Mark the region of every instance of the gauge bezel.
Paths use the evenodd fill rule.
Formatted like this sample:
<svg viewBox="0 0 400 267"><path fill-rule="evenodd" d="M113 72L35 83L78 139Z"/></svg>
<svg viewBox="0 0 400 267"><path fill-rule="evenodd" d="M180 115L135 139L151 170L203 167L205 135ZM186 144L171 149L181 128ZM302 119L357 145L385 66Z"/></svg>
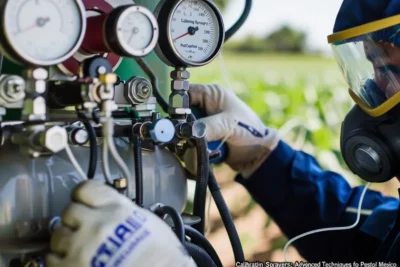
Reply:
<svg viewBox="0 0 400 267"><path fill-rule="evenodd" d="M77 7L80 15L80 22L81 24L79 36L74 46L64 55L56 59L48 60L38 60L28 55L24 55L24 52L18 51L13 46L8 31L6 30L5 21L8 1L5 1L3 5L0 8L1 21L0 30L0 51L11 60L18 64L25 64L35 66L39 66L43 67L56 65L61 63L65 61L72 56L78 51L83 41L85 35L86 29L86 11L84 6L81 0L73 0Z"/></svg>
<svg viewBox="0 0 400 267"><path fill-rule="evenodd" d="M105 31L105 36L109 37L107 41L110 50L115 50L114 52L122 55L128 57L142 57L147 55L153 51L157 44L159 35L159 28L157 20L151 11L146 8L142 6L136 5L131 5L127 6L122 6L118 7L111 12L107 19L106 25ZM153 32L152 33L152 38L150 42L146 48L138 50L139 49L134 49L127 44L124 40L120 38L118 29L126 17L134 12L141 13L147 18L152 25ZM110 26L107 22L112 23Z"/></svg>
<svg viewBox="0 0 400 267"><path fill-rule="evenodd" d="M166 28L160 30L160 36L156 51L161 60L163 60L167 65L175 67L198 67L203 66L208 64L216 58L220 52L224 43L225 35L225 29L223 20L222 15L218 8L212 1L208 0L199 0L210 6L217 18L218 22L219 32L220 32L217 45L215 51L205 60L200 62L196 62L188 60L181 56L174 46L172 38L170 29L173 15L178 7L181 3L188 0L178 0L170 1L166 0L160 3L156 10L156 15L159 25L166 25Z"/></svg>

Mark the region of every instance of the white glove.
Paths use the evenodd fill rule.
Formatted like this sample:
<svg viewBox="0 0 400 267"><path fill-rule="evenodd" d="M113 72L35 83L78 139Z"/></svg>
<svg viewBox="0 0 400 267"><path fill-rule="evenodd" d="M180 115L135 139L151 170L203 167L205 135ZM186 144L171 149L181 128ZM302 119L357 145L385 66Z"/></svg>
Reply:
<svg viewBox="0 0 400 267"><path fill-rule="evenodd" d="M196 265L169 226L155 215L149 211L140 208L127 198L111 188L98 182L91 181L79 185L72 195L73 203L68 206L64 212L62 218L63 226L55 230L52 236L50 248L52 252L46 257L48 267L97 267L117 266L121 267L148 266L163 266L192 267Z"/></svg>
<svg viewBox="0 0 400 267"><path fill-rule="evenodd" d="M269 155L276 147L279 141L279 136L277 130L266 127L258 116L241 100L233 93L217 85L204 85L194 84L190 86L189 94L191 98L191 106L197 106L209 116L201 119L207 126L207 131L206 138L208 142L220 140L226 140L229 150L228 157L226 161L231 168L239 172L244 178L248 178L256 171Z"/></svg>

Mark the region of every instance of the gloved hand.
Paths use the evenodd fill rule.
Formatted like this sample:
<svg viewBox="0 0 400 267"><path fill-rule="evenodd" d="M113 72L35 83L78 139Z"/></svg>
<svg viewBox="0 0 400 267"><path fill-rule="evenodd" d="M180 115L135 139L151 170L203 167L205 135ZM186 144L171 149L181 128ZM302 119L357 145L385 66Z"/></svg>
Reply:
<svg viewBox="0 0 400 267"><path fill-rule="evenodd" d="M233 93L217 85L207 85L191 84L189 92L192 106L197 106L209 116L201 119L207 126L207 131L206 138L208 142L220 140L226 140L229 150L226 162L230 167L238 172L245 178L250 177L260 166L269 155L276 147L279 141L279 136L277 130L266 127L258 116L241 100ZM184 157L186 163L195 161L189 160L195 153L188 151Z"/></svg>
<svg viewBox="0 0 400 267"><path fill-rule="evenodd" d="M127 198L111 188L98 182L91 181L79 185L72 195L73 203L68 206L62 216L63 226L54 230L51 241L51 251L46 260L49 267L95 267L118 266L122 267L145 266L162 266L195 267L195 264L168 225L152 213L139 207Z"/></svg>

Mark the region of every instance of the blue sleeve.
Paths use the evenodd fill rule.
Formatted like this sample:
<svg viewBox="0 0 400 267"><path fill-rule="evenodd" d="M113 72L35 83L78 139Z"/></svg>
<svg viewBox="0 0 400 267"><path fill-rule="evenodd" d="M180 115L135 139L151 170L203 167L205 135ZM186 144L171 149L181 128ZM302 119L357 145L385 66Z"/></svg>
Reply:
<svg viewBox="0 0 400 267"><path fill-rule="evenodd" d="M323 171L314 158L306 153L294 150L281 141L277 148L256 172L248 180L238 176L237 181L247 188L253 197L276 222L289 239L308 231L327 227L352 225L356 219L356 212L363 187L351 188L344 178L333 172ZM293 244L304 258L310 261L332 260L337 261L364 260L370 259L390 230L397 215L398 199L386 197L376 191L368 190L365 196L362 208L362 219L358 227L352 230L322 233L309 236L299 240Z"/></svg>

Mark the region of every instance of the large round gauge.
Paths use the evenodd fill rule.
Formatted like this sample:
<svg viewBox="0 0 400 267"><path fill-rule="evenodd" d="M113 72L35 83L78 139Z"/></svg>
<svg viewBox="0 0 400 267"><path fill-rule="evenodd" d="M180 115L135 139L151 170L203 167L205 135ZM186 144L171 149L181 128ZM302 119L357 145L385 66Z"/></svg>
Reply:
<svg viewBox="0 0 400 267"><path fill-rule="evenodd" d="M113 52L118 55L129 57L140 57L145 56L151 52L156 46L159 34L159 30L157 21L153 14L147 9L141 6L133 5L127 5L118 7L109 13L98 16L90 17L87 22L88 26L86 35L82 46L82 50L89 53L108 53Z"/></svg>
<svg viewBox="0 0 400 267"><path fill-rule="evenodd" d="M79 48L83 40L84 34L86 30L86 20L84 7L81 0L9 0L4 2L1 8L1 14L2 18L0 38L1 38L1 49L3 53L11 59L20 64L27 64L37 66L47 66L59 64L67 59L75 53Z"/></svg>
<svg viewBox="0 0 400 267"><path fill-rule="evenodd" d="M211 1L205 0L177 0L173 1L164 1L160 3L156 10L156 14L160 27L165 26L160 31L160 36L156 51L160 58L167 64L171 66L193 67L205 65L212 61L218 54L223 44L225 33L224 26L221 14L217 8Z"/></svg>

